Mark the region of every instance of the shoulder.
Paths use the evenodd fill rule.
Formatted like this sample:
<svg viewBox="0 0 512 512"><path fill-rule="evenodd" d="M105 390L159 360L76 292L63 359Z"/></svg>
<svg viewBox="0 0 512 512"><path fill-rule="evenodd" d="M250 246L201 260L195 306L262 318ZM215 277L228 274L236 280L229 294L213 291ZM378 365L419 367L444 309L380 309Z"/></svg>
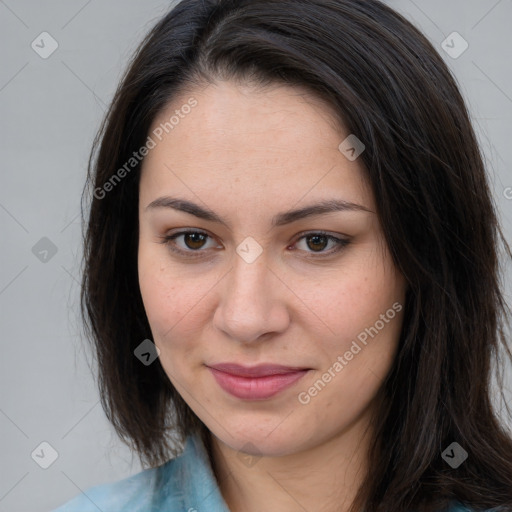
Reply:
<svg viewBox="0 0 512 512"><path fill-rule="evenodd" d="M113 483L100 485L88 489L52 512L95 512L99 510L107 512L146 512L160 510L168 512L207 510L211 512L230 512L222 496L211 467L205 447L199 435L190 435L187 439L182 454L160 466L144 470L128 478Z"/></svg>
<svg viewBox="0 0 512 512"><path fill-rule="evenodd" d="M144 509L151 500L151 495L159 468L151 468L127 478L113 483L104 484L93 487L86 490L58 508L53 512L96 512L99 510L106 510L114 512L133 512Z"/></svg>
<svg viewBox="0 0 512 512"><path fill-rule="evenodd" d="M119 481L90 487L52 512L97 512L103 510L110 512L141 512L154 509L153 507L161 506L164 496L166 507L172 506L174 488L176 484L176 479L184 458L190 457L191 440L187 440L184 451L179 457L170 460L158 467L146 469L141 472ZM174 507L165 509L171 512L179 509Z"/></svg>

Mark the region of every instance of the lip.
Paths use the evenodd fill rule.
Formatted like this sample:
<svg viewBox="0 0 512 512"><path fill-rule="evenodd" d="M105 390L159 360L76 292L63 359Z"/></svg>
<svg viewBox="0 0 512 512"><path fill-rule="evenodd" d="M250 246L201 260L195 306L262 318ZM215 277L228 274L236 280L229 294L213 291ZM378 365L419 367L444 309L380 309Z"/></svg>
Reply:
<svg viewBox="0 0 512 512"><path fill-rule="evenodd" d="M263 400L271 397L291 386L305 375L309 370L308 368L290 367L280 365L266 364L262 364L251 367L247 367L233 363L222 363L213 365L208 367L218 384L223 390L240 399L255 400Z"/></svg>

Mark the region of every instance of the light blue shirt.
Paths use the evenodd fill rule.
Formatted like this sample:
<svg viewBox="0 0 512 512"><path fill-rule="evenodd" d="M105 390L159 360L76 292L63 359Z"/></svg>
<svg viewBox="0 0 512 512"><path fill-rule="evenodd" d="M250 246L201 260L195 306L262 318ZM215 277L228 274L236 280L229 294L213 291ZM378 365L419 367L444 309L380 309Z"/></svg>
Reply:
<svg viewBox="0 0 512 512"><path fill-rule="evenodd" d="M223 498L212 470L206 450L199 436L188 436L182 455L160 466L144 470L128 478L113 483L100 485L90 488L52 512L230 512ZM455 505L449 512L471 512L471 510L460 505Z"/></svg>
<svg viewBox="0 0 512 512"><path fill-rule="evenodd" d="M204 444L198 436L188 436L183 452L179 457L170 460L161 466L144 470L139 473L118 482L92 487L52 512L230 512L223 498L212 470Z"/></svg>

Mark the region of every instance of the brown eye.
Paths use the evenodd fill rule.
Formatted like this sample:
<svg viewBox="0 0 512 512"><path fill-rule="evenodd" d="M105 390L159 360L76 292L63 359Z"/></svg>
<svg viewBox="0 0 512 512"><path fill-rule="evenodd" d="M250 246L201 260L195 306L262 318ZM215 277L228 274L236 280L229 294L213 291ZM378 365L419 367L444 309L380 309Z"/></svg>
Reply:
<svg viewBox="0 0 512 512"><path fill-rule="evenodd" d="M184 238L183 240L186 246L190 249L196 250L202 248L208 236L202 233L191 232L183 234Z"/></svg>
<svg viewBox="0 0 512 512"><path fill-rule="evenodd" d="M306 237L308 247L314 251L322 251L327 245L329 241L328 237L324 235L320 235L314 234L316 235L311 235Z"/></svg>
<svg viewBox="0 0 512 512"><path fill-rule="evenodd" d="M205 256L206 249L215 248L215 244L209 247L207 245L209 238L213 243L213 238L206 233L199 231L192 231L183 231L162 237L162 244L166 245L171 251L183 256L191 258Z"/></svg>
<svg viewBox="0 0 512 512"><path fill-rule="evenodd" d="M329 256L340 251L350 243L349 239L336 237L327 233L321 232L315 232L300 237L296 243L296 245L304 241L305 248L298 248L301 250L315 257ZM331 248L327 247L332 243Z"/></svg>

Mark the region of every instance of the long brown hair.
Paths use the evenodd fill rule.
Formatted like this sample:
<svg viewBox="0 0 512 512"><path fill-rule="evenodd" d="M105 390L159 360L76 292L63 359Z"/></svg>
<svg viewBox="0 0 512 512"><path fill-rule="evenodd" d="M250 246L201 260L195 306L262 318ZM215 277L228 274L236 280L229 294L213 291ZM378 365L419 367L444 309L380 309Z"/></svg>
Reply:
<svg viewBox="0 0 512 512"><path fill-rule="evenodd" d="M352 511L436 512L456 500L478 510L501 506L500 510L512 510L512 441L494 408L491 394L492 364L501 369L504 355L512 358L505 333L510 314L501 291L500 245L509 259L512 255L499 226L482 158L463 98L451 73L432 45L411 23L378 0L183 0L156 24L139 47L116 92L91 152L88 180L82 200L91 202L84 237L84 268L81 298L85 329L96 350L101 404L122 440L137 452L143 465L158 465L177 453L173 438L183 439L194 431L206 436L206 428L173 387L158 361L145 367L134 355L134 349L152 335L140 294L137 271L139 162L110 187L104 186L146 141L151 123L177 93L219 79L251 80L261 84L279 82L306 87L313 94L327 101L347 129L365 143L366 151L361 155L377 205L377 210L394 263L409 283L397 358L381 389L382 400L375 416L369 471L353 504ZM441 454L455 442L469 455L457 468L451 466ZM497 371L498 381L503 389L502 372Z"/></svg>

